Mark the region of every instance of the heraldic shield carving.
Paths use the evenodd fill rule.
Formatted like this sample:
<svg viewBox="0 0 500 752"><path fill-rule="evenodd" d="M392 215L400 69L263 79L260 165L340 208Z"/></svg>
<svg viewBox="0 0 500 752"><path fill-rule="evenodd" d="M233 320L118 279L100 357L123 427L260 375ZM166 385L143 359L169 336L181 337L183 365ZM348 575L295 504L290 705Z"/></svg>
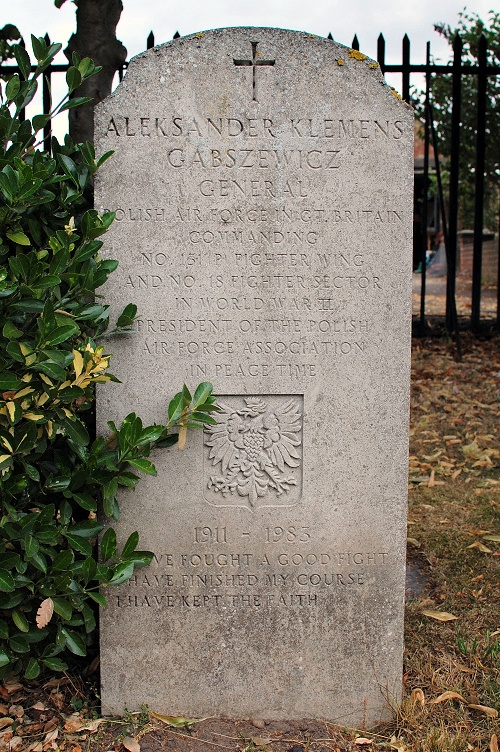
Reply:
<svg viewBox="0 0 500 752"><path fill-rule="evenodd" d="M241 507L252 509L263 507L289 507L298 503L302 493L302 447L303 397L299 395L262 395L258 396L221 396L217 400L222 412L212 414L218 424L206 428L204 434L205 453L204 462L204 497L211 505L222 507Z"/></svg>

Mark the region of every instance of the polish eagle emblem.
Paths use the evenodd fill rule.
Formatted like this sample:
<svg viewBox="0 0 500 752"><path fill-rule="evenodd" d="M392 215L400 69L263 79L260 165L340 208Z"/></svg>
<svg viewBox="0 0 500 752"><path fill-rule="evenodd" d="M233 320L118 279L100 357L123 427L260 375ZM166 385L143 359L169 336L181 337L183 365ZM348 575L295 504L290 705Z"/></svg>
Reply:
<svg viewBox="0 0 500 752"><path fill-rule="evenodd" d="M277 497L288 493L298 482L293 470L301 465L301 453L299 449L302 442L301 436L302 416L298 402L293 399L270 406L260 397L246 397L241 409L219 402L221 410L217 415L217 424L207 427L205 443L210 448L209 458L220 473L209 477L207 487L225 497L236 494L246 499L247 504L252 508L256 506L259 499L266 496L272 488Z"/></svg>

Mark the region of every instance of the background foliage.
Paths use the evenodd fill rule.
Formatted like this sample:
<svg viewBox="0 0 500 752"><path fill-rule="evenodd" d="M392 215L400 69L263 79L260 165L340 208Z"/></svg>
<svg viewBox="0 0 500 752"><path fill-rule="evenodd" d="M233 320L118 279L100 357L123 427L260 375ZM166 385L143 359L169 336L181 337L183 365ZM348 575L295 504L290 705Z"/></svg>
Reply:
<svg viewBox="0 0 500 752"><path fill-rule="evenodd" d="M478 75L462 76L462 102L460 144L460 180L459 187L462 224L463 228L472 228L474 223L474 180L476 149L477 93ZM484 208L485 225L494 231L497 225L498 191L500 184L500 80L498 76L489 76L487 84L487 98L486 111L487 123L485 169L485 195ZM500 65L500 13L491 10L485 22L475 13L470 13L460 12L457 27L453 30L449 25L435 24L434 29L446 38L451 48L458 33L463 41L463 64L478 64L478 42L482 33L486 36L488 48L487 65ZM450 156L451 142L452 77L445 74L433 76L431 94L440 153L446 160ZM422 92L419 99L423 102Z"/></svg>
<svg viewBox="0 0 500 752"><path fill-rule="evenodd" d="M33 99L41 76L62 46L31 37L37 67L32 76L29 54L18 44L12 47L21 74L9 78L0 110L0 634L0 678L23 669L26 678L35 678L44 667L54 670L66 669L65 654L84 656L96 629L95 604L106 605L100 588L125 582L137 567L149 564L152 554L137 550L138 535L134 532L119 551L112 527L103 534L98 557L96 541L104 526L97 516L100 501L105 515L118 518L119 508L116 496L120 486L134 488L139 479L137 472L156 474L155 467L148 457L153 447L182 443L188 427L214 422L209 413L215 409L210 384L200 384L192 397L186 386L169 404L167 424L144 427L139 417L130 413L120 426L110 425L110 436L93 438L94 385L116 379L108 372L109 358L102 343L108 330L109 310L96 294L118 263L99 257L103 235L114 220L113 212L101 216L91 207L91 182L96 171L112 153L107 153L97 160L91 143L75 145L68 136L62 145L52 139L52 155L39 150L40 134L49 117L43 114L23 122L20 111ZM69 94L52 110L51 117L88 100L67 97L97 70L91 59L75 56L66 76ZM114 332L128 328L135 317L136 307L129 304L119 317ZM173 426L179 426L179 433L169 433Z"/></svg>

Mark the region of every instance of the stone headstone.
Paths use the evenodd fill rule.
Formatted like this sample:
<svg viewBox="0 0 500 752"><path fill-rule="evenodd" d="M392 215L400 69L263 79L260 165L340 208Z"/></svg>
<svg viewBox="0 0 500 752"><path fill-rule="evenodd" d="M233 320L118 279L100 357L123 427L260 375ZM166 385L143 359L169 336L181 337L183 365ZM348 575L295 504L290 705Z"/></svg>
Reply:
<svg viewBox="0 0 500 752"><path fill-rule="evenodd" d="M123 491L118 532L122 541L137 528L142 548L155 552L154 564L108 595L109 607L102 614L102 700L105 713L119 713L146 703L155 711L177 715L282 718L319 717L354 727L372 723L390 714L389 703L400 696L405 563L413 158L413 113L384 82L377 65L357 52L310 34L263 28L215 30L184 37L135 57L119 89L96 109L97 152L116 151L100 172L96 188L96 207L116 211L116 220L106 240L106 255L121 262L104 293L116 311L132 300L141 312L132 333L112 343L113 370L123 383L106 387L99 396L100 428L134 410L147 422L164 422L169 399L183 386L211 380L222 408L215 429L190 433L186 450L155 453L159 477L143 479L135 493Z"/></svg>

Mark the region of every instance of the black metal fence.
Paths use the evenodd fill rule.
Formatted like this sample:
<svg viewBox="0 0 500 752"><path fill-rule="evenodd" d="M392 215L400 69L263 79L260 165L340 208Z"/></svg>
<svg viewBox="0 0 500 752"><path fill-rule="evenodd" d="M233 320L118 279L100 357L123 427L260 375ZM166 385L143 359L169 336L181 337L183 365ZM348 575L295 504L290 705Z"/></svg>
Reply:
<svg viewBox="0 0 500 752"><path fill-rule="evenodd" d="M485 182L485 147L488 134L487 109L487 78L500 76L500 66L487 65L487 39L483 35L478 41L478 65L463 64L463 43L459 36L454 39L452 60L448 65L432 63L429 42L426 51L426 62L422 64L410 63L410 38L406 34L402 41L402 58L400 64L388 64L385 60L385 39L381 33L377 41L377 60L383 74L401 74L401 98L411 103L410 77L413 73L425 76L425 95L423 103L424 120L423 127L423 173L420 177L420 209L415 212L419 222L413 224L418 245L414 250L414 258L421 272L420 306L414 318L416 330L424 333L427 329L427 284L426 263L430 229L443 231L446 254L446 325L449 331L458 333L460 323L470 324L475 331L493 323L500 330L500 230L497 235L496 302L496 314L481 317L484 200ZM462 84L463 76L477 76L476 129L473 249L470 314L467 321L458 316L456 302L458 233L459 229L459 179L462 106ZM432 102L432 89L435 76L452 75L451 143L447 145L439 144L437 139ZM47 114L50 110L51 79L53 75L66 72L68 64L54 64L46 70L42 86L43 109ZM431 172L435 175L437 187L436 214L433 228L429 218ZM449 154L445 164L448 174L448 189L445 194L442 177L441 153ZM44 147L50 150L51 122L44 129ZM4 65L0 70L0 75L8 75L18 71L16 66ZM155 46L154 33L150 32L145 46L149 49ZM352 44L352 49L359 50L359 41L355 34ZM118 73L120 81L128 63ZM431 142L433 153L433 166L430 159ZM177 31L173 39L180 36Z"/></svg>

